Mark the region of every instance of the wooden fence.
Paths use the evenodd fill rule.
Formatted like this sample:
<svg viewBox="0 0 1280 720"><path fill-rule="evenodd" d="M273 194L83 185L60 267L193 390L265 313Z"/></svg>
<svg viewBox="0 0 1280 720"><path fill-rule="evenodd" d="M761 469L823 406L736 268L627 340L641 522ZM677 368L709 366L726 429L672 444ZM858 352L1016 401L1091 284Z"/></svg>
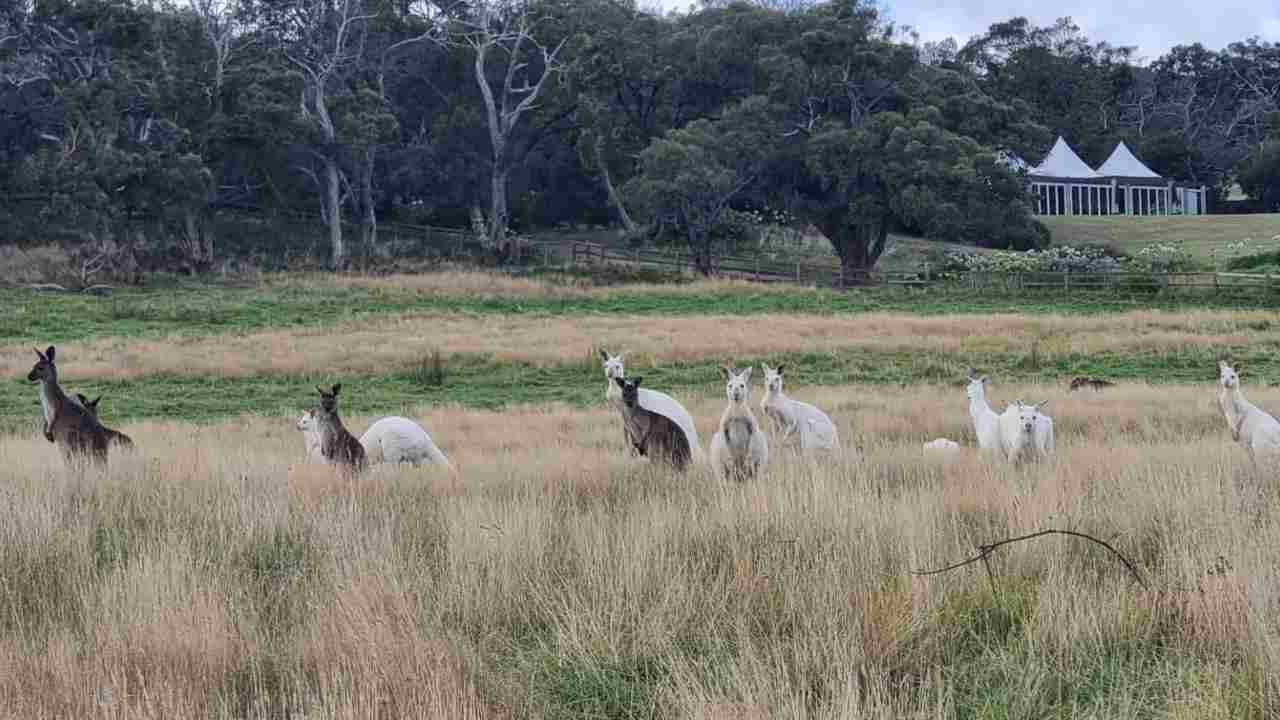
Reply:
<svg viewBox="0 0 1280 720"><path fill-rule="evenodd" d="M886 285L903 286L921 286L930 284L930 280L925 273L895 272L872 272L842 273L840 266L834 263L788 262L755 257L715 256L712 260L713 272L717 277L765 282L786 282L824 286ZM575 267L587 267L611 264L653 268L676 272L698 272L694 258L690 253L611 248L597 243L577 242L572 244L570 262Z"/></svg>
<svg viewBox="0 0 1280 720"><path fill-rule="evenodd" d="M712 259L716 276L764 282L788 282L825 287L889 286L900 287L933 287L981 292L1105 292L1118 293L1197 292L1208 294L1242 293L1280 297L1280 275L1207 272L1100 272L988 272L974 271L957 273L860 271L844 273L836 264L772 261L768 259L724 256ZM655 268L676 272L698 272L690 254L610 248L596 243L574 242L571 251L571 264L576 267L589 267L610 264Z"/></svg>

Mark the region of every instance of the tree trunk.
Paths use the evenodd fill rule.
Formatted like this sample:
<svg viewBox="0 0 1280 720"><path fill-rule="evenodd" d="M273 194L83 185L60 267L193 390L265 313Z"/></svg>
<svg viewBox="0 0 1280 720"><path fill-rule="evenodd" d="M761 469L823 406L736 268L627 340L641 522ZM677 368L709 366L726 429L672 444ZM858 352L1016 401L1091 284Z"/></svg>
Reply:
<svg viewBox="0 0 1280 720"><path fill-rule="evenodd" d="M488 237L489 241L497 251L500 257L506 257L509 253L507 238L508 215L507 200L507 188L508 168L495 163L491 179L491 207Z"/></svg>
<svg viewBox="0 0 1280 720"><path fill-rule="evenodd" d="M614 207L626 232L630 234L635 232L637 227L627 211L622 198L612 181L610 171L604 155L604 136L597 134L594 144L594 149L596 164L611 203Z"/></svg>
<svg viewBox="0 0 1280 720"><path fill-rule="evenodd" d="M322 204L323 219L329 230L331 255L330 263L332 270L341 270L345 262L346 254L343 238L341 222L340 191L340 178L339 169L335 159L327 157L323 160L324 168L324 200Z"/></svg>
<svg viewBox="0 0 1280 720"><path fill-rule="evenodd" d="M362 216L362 238L363 246L368 250L375 248L377 243L377 224L373 193L373 177L375 169L376 150L375 146L369 146L365 151L361 180L361 196L360 200Z"/></svg>
<svg viewBox="0 0 1280 720"><path fill-rule="evenodd" d="M190 270L189 275L202 274L212 269L214 258L214 237L194 210L187 210L183 216L184 245Z"/></svg>
<svg viewBox="0 0 1280 720"><path fill-rule="evenodd" d="M710 278L714 273L714 267L711 249L711 243L706 232L699 231L691 224L687 224L687 235L696 270L705 277Z"/></svg>
<svg viewBox="0 0 1280 720"><path fill-rule="evenodd" d="M841 284L850 284L859 285L869 283L869 274L884 251L888 232L888 218L882 218L859 222L843 218L818 225L819 230L829 239L841 260Z"/></svg>

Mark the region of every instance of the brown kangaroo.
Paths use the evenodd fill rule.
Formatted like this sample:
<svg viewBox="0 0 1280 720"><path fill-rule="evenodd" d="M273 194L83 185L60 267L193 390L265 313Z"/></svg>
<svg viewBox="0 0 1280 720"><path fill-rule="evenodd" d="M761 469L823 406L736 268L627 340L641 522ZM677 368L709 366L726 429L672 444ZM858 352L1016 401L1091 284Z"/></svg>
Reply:
<svg viewBox="0 0 1280 720"><path fill-rule="evenodd" d="M36 349L39 359L28 375L28 381L41 383L41 401L45 416L44 435L47 440L58 445L67 459L91 459L97 462L106 462L109 439L106 430L89 411L67 397L58 383L55 361L55 347L50 345L44 353Z"/></svg>
<svg viewBox="0 0 1280 720"><path fill-rule="evenodd" d="M341 466L353 474L358 473L366 467L367 461L365 450L358 440L345 428L338 413L337 398L342 384L334 384L330 393L316 386L321 398L321 410L319 416L321 435L321 455L330 463Z"/></svg>
<svg viewBox="0 0 1280 720"><path fill-rule="evenodd" d="M1086 387L1096 391L1100 391L1104 388L1114 386L1114 383L1106 380L1089 377L1076 377L1070 381L1070 390L1075 391Z"/></svg>
<svg viewBox="0 0 1280 720"><path fill-rule="evenodd" d="M638 398L638 390L643 378L637 377L630 380L615 377L615 382L622 390L623 412L628 438L633 442L636 452L642 456L649 456L672 465L677 472L683 472L691 460L691 451L688 439L681 427L670 418L641 407Z"/></svg>
<svg viewBox="0 0 1280 720"><path fill-rule="evenodd" d="M108 437L109 443L114 443L122 447L132 449L134 445L131 439L125 434L104 426L104 430ZM90 402L82 393L76 393L76 396L82 406L101 424L97 410L97 406L102 398L102 394Z"/></svg>

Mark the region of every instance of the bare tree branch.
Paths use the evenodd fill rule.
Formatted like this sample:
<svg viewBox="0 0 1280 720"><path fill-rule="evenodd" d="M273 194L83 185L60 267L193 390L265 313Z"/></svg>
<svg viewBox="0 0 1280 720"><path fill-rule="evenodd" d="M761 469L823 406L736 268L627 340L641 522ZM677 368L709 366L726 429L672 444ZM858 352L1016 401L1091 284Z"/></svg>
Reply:
<svg viewBox="0 0 1280 720"><path fill-rule="evenodd" d="M1023 536L1006 539L978 546L979 554L973 557L942 568L931 570L911 570L912 574L919 576L930 576L952 571L980 561L986 564L989 557L995 550L1010 544L1054 534L1058 534L1085 539L1100 545L1109 551L1121 561L1137 583L1145 589L1147 585L1134 564L1107 542L1083 533L1066 530L1049 529ZM987 571L994 587L994 577L988 564Z"/></svg>

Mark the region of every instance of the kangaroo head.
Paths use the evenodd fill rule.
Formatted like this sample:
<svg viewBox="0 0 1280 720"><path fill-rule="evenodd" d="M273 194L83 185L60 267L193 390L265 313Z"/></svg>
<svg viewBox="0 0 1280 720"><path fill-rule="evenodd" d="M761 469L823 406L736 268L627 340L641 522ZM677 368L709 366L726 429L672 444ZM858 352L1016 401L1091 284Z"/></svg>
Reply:
<svg viewBox="0 0 1280 720"><path fill-rule="evenodd" d="M97 416L97 407L103 396L100 395L92 401L88 400L86 396L81 393L76 393L77 398L84 409L96 418Z"/></svg>
<svg viewBox="0 0 1280 720"><path fill-rule="evenodd" d="M304 432L319 430L319 420L317 408L308 408L299 419L296 424L297 429Z"/></svg>
<svg viewBox="0 0 1280 720"><path fill-rule="evenodd" d="M625 353L615 355L611 355L604 350L600 350L600 354L603 360L603 365L605 372L606 378L611 380L625 377L625 372L623 358Z"/></svg>
<svg viewBox="0 0 1280 720"><path fill-rule="evenodd" d="M972 400L984 399L985 395L985 383L989 382L989 377L985 374L979 375L971 368L968 374L968 378L969 382L966 390L968 397Z"/></svg>
<svg viewBox="0 0 1280 720"><path fill-rule="evenodd" d="M1048 400L1033 404L1026 403L1021 400L1015 401L1018 417L1020 431L1025 434L1031 434L1034 432L1036 420L1040 415L1040 410L1048 404Z"/></svg>
<svg viewBox="0 0 1280 720"><path fill-rule="evenodd" d="M638 407L638 391L642 381L642 377L637 376L629 380L621 377L613 379L622 390L622 395L623 403L627 406L633 408Z"/></svg>
<svg viewBox="0 0 1280 720"><path fill-rule="evenodd" d="M325 413L331 414L336 412L338 395L341 389L341 384L335 384L329 392L317 386L316 388L320 395L321 401L321 407Z"/></svg>
<svg viewBox="0 0 1280 720"><path fill-rule="evenodd" d="M34 349L39 359L28 375L28 380L32 382L38 382L56 380L55 351L55 347L51 345L43 353L38 349Z"/></svg>
<svg viewBox="0 0 1280 720"><path fill-rule="evenodd" d="M749 396L749 382L753 367L749 366L740 372L727 367L721 367L726 376L726 391L728 399L732 402L737 403L745 402Z"/></svg>
<svg viewBox="0 0 1280 720"><path fill-rule="evenodd" d="M1239 386L1239 376L1236 368L1234 368L1224 360L1219 360L1220 376L1220 383L1223 388L1231 389Z"/></svg>
<svg viewBox="0 0 1280 720"><path fill-rule="evenodd" d="M762 365L766 390L770 392L782 392L783 388L783 383L784 365L780 365L775 368L771 368L767 365Z"/></svg>

